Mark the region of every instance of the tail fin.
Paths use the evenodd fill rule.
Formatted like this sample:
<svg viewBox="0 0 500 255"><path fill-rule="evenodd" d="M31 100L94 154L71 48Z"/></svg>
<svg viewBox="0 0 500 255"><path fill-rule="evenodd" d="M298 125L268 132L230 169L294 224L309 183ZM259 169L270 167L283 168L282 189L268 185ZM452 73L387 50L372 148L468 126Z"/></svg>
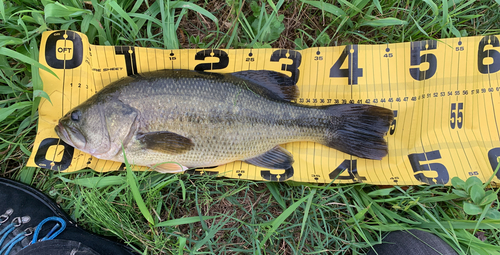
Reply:
<svg viewBox="0 0 500 255"><path fill-rule="evenodd" d="M331 125L328 128L326 136L326 145L337 150L362 158L375 159L381 160L388 152L387 144L384 138L394 118L392 110L376 106L357 104L345 104L343 105L333 105L326 108L330 116L330 121Z"/></svg>

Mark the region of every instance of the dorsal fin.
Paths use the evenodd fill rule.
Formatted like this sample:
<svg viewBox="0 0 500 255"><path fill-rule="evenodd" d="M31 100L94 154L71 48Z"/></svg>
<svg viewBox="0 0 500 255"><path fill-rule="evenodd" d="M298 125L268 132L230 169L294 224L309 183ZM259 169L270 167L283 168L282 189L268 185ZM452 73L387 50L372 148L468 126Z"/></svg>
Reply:
<svg viewBox="0 0 500 255"><path fill-rule="evenodd" d="M270 98L277 100L291 101L297 98L299 93L298 88L292 78L278 72L265 70L250 70L248 71L242 71L228 74L234 77L241 79L245 82L244 86L248 89L256 93L265 97Z"/></svg>

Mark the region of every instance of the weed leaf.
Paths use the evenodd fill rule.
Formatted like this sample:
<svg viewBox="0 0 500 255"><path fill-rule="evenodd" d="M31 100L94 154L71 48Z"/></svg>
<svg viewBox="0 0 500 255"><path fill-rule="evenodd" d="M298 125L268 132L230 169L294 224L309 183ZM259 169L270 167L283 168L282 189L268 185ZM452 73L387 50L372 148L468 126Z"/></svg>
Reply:
<svg viewBox="0 0 500 255"><path fill-rule="evenodd" d="M468 198L469 196L469 194L463 190L457 189L453 189L452 192L457 195L463 198Z"/></svg>
<svg viewBox="0 0 500 255"><path fill-rule="evenodd" d="M476 204L480 204L485 195L485 192L483 188L482 187L482 183L480 184L476 184L472 186L470 190L470 194L472 201Z"/></svg>
<svg viewBox="0 0 500 255"><path fill-rule="evenodd" d="M488 195L484 196L478 204L478 205L483 206L488 205L492 202L498 199L498 194L496 193L491 193Z"/></svg>
<svg viewBox="0 0 500 255"><path fill-rule="evenodd" d="M474 204L464 201L463 203L463 207L465 212L470 215L476 215L481 214L481 213L483 209L480 207Z"/></svg>
<svg viewBox="0 0 500 255"><path fill-rule="evenodd" d="M454 187L458 189L466 190L466 188L465 181L464 181L458 177L453 177L451 181L451 182L453 186Z"/></svg>

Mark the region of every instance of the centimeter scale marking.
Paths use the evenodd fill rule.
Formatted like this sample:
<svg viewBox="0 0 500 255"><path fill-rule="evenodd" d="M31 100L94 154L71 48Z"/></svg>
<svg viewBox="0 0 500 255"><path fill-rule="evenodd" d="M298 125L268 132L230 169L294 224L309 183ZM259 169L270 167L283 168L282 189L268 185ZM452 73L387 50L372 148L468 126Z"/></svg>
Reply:
<svg viewBox="0 0 500 255"><path fill-rule="evenodd" d="M292 77L298 84L301 93L296 103L315 105L356 103L374 104L393 109L395 118L387 135L389 155L381 161L359 159L314 143L306 142L286 144L285 148L293 154L296 161L293 168L284 170L265 170L239 161L212 169L194 169L191 173L221 174L233 178L279 181L290 180L308 182L329 183L334 179L338 182L367 182L375 184L449 184L452 177L457 176L463 179L469 176L477 176L485 181L491 176L500 156L500 135L496 111L499 107L500 85L498 74L500 69L500 44L497 36L471 37L381 45L352 45L336 47L317 47L300 51L279 49L206 50L169 50L124 46L91 46L84 34L71 31L44 32L40 53L40 62L52 68L60 76L61 82L44 72L40 72L45 84L56 84L44 88L54 102L54 106L41 102L39 130L29 165L71 172L88 166L100 172L124 169L124 164L96 159L75 149L59 140L53 131L53 127L62 115L110 83L128 75L161 69L191 69L203 71L233 72L243 70L271 70L280 71Z"/></svg>

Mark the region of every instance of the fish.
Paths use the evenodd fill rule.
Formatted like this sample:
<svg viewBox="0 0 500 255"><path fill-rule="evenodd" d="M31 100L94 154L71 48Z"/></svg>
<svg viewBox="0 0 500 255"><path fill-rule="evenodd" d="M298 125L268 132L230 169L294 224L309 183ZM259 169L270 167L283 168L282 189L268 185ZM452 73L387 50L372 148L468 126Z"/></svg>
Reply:
<svg viewBox="0 0 500 255"><path fill-rule="evenodd" d="M392 110L378 106L363 104L341 104L312 106L295 103L299 93L295 80L283 73L266 70L253 70L230 73L219 73L188 70L160 70L128 76L108 85L60 118L54 130L63 141L81 151L100 159L124 162L126 158L132 164L150 167L159 172L168 173L182 172L188 169L218 166L237 161L242 161L260 167L271 169L289 169L294 163L292 154L279 145L294 142L305 141L314 142L360 158L379 160L387 155L388 147L385 136L394 118Z"/></svg>

